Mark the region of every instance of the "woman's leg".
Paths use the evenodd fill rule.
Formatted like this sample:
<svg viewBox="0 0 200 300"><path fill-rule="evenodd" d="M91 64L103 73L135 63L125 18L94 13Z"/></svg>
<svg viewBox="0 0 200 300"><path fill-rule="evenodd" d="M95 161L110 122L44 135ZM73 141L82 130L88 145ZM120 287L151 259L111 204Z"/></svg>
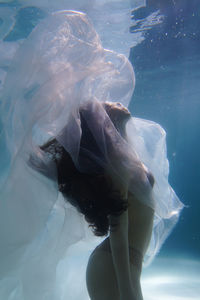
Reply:
<svg viewBox="0 0 200 300"><path fill-rule="evenodd" d="M86 280L88 292L91 300L119 300L119 292L113 264L112 260L112 256L109 247L109 239L107 239L102 243L94 250L89 259L86 274Z"/></svg>
<svg viewBox="0 0 200 300"><path fill-rule="evenodd" d="M137 294L137 300L143 300L141 289L140 280L142 270L142 266L143 258L146 252L151 238L153 225L154 213L153 209L145 205L133 198L131 195L129 198L129 248L130 266L132 281L134 287Z"/></svg>
<svg viewBox="0 0 200 300"><path fill-rule="evenodd" d="M142 292L141 287L140 280L142 269L143 256L140 251L132 247L129 247L130 266L130 269L132 281L133 287L135 291L136 296L138 300L143 300Z"/></svg>

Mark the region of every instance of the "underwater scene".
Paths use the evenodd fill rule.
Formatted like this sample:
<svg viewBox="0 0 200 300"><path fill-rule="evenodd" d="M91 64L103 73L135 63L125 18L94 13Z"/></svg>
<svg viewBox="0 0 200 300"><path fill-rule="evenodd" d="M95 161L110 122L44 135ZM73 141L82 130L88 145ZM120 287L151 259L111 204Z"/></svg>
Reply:
<svg viewBox="0 0 200 300"><path fill-rule="evenodd" d="M56 137L59 142L69 153L75 163L81 145L80 119L75 112L89 99L95 99L91 109L99 121L106 117L97 101L119 102L130 111L134 121L127 126L127 135L135 154L155 176L155 198L159 203L148 205L156 211L150 245L145 255L141 278L142 296L133 300L200 300L200 219L199 215L200 143L200 2L195 0L28 0L0 0L0 300L93 300L87 290L85 277L88 260L93 250L103 239L94 235L83 217L74 207L74 203L65 203L62 194L64 184L58 191L56 167L38 149L37 145L43 145L49 138ZM107 132L99 131L94 120L90 120L91 131L107 155L111 141L105 137ZM84 160L78 162L80 167L87 171L93 168ZM96 158L99 168L104 166L100 156ZM123 150L128 145L117 139ZM62 130L67 123L70 130ZM110 168L116 168L110 163Z"/></svg>

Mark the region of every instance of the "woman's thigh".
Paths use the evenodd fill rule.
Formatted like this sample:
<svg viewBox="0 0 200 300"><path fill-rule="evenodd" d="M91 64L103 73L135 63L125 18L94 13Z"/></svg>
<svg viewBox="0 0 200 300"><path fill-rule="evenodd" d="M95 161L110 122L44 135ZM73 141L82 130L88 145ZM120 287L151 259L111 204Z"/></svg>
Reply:
<svg viewBox="0 0 200 300"><path fill-rule="evenodd" d="M86 274L86 279L88 291L91 300L113 300L111 299L119 300L119 292L117 284L116 276L114 270L111 253L108 251L102 250L97 248L93 252L90 257L88 263Z"/></svg>

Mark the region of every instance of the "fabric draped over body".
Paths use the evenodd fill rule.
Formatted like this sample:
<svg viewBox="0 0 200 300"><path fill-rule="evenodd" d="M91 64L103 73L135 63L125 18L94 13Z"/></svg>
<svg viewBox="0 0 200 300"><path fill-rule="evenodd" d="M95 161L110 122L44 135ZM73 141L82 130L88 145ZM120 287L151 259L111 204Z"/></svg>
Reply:
<svg viewBox="0 0 200 300"><path fill-rule="evenodd" d="M122 138L109 118L102 105L103 101L119 102L128 107L135 84L134 72L130 63L125 56L102 48L99 38L92 25L85 14L72 11L62 11L54 13L41 22L19 48L9 69L1 96L1 121L3 125L0 136L2 153L0 160L1 167L0 188L0 295L0 299L40 300L63 299L67 292L68 299L80 299L80 295L87 295L85 285L81 282L79 290L75 292L75 283L80 284L71 269L63 267L73 248L78 257L83 257L78 268L86 263L89 254L100 239L93 236L84 219L70 204L65 202L58 191L56 167L50 158L40 150L39 146L51 138L56 138L71 156L76 166L81 170L89 173L101 167L107 167L123 181L123 177L113 163L112 157L114 146L120 150L122 166L129 168L130 175L135 183L130 186L130 191L137 193L142 202L155 209L154 224L152 238L145 257L145 265L150 263L178 220L179 214L183 206L168 182L169 167L166 152L165 131L155 122L132 117L127 125L127 140ZM92 148L84 150L87 155L80 158L80 146L81 132L79 108L85 107L83 116L101 150L102 156L92 152ZM155 178L155 185L150 198L146 199L137 183L141 162L152 172ZM30 167L30 157L34 166ZM43 176L48 171L49 177Z"/></svg>

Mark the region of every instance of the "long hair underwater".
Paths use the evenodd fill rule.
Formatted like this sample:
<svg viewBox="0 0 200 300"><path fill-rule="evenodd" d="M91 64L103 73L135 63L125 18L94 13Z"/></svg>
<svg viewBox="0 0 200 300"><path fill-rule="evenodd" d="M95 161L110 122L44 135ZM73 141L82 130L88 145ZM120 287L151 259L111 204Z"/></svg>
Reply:
<svg viewBox="0 0 200 300"><path fill-rule="evenodd" d="M111 215L118 215L127 209L128 206L127 199L123 199L118 193L113 191L112 183L105 174L105 169L97 164L96 163L92 173L88 173L80 171L80 168L77 168L70 155L60 143L59 143L56 138L50 140L41 146L40 149L51 157L51 160L55 162L57 170L57 174L58 188L64 197L64 199L76 207L78 211L84 215L86 220L92 228L95 235L100 236L104 236L108 234L109 227L108 216ZM82 114L83 107L79 112L80 116L82 134L80 144L80 148L79 157L89 162L92 157L87 157L87 153L86 149L89 149L95 154L103 160L105 159L103 154L91 132ZM126 108L119 103L105 103L101 106L103 106L118 131L125 136L125 126L127 121L130 117L130 114ZM49 175L47 171L46 176Z"/></svg>

